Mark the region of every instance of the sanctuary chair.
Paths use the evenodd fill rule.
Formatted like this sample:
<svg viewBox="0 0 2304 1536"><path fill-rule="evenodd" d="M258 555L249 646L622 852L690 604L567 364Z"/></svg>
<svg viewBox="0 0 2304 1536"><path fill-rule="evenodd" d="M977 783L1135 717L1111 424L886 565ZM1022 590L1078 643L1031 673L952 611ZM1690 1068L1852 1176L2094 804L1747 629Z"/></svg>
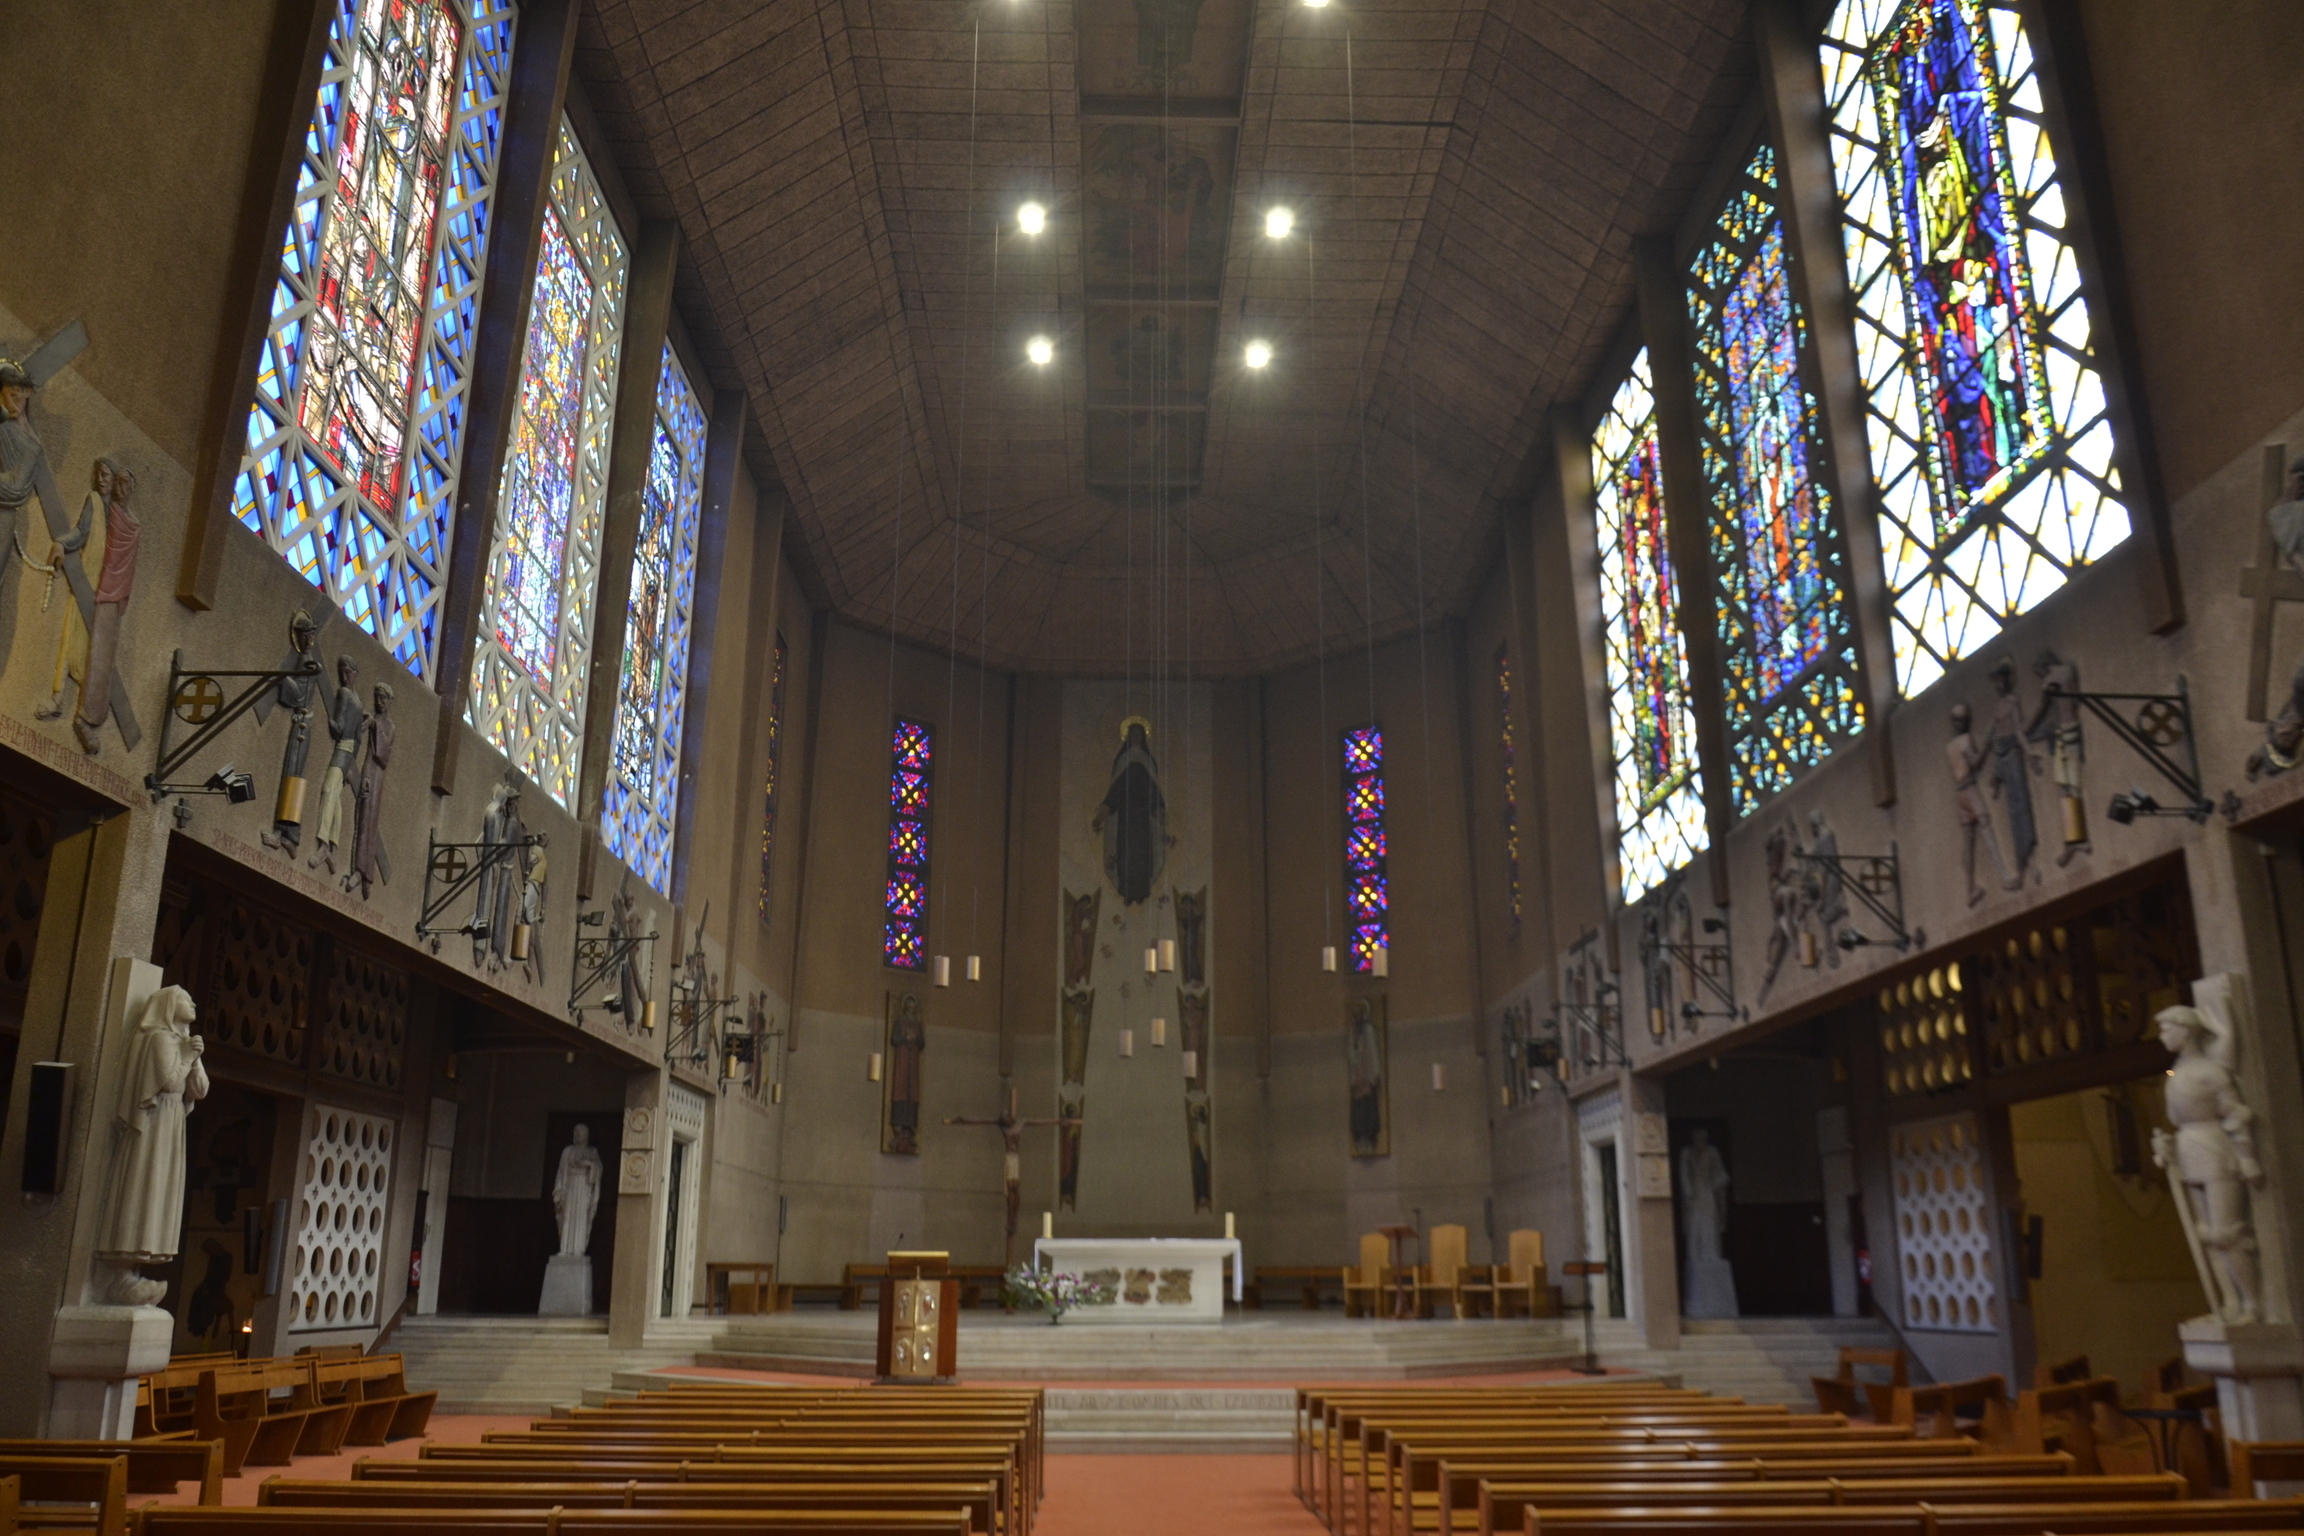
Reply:
<svg viewBox="0 0 2304 1536"><path fill-rule="evenodd" d="M1491 1268L1489 1284L1495 1317L1502 1318L1516 1305L1525 1317L1557 1316L1546 1268L1543 1233L1538 1230L1518 1229L1508 1234L1509 1263Z"/></svg>
<svg viewBox="0 0 2304 1536"><path fill-rule="evenodd" d="M1470 1267L1466 1262L1468 1247L1467 1230L1461 1225L1448 1224L1431 1227L1428 1244L1429 1262L1416 1268L1410 1278L1415 1315L1424 1319L1437 1316L1436 1307L1441 1298L1445 1298L1454 1316L1461 1319L1467 1316L1466 1297L1463 1289Z"/></svg>
<svg viewBox="0 0 2304 1536"><path fill-rule="evenodd" d="M1389 1242L1381 1233L1367 1233L1360 1238L1360 1261L1357 1268L1346 1266L1343 1271L1344 1310L1347 1317L1362 1315L1377 1317L1383 1315L1385 1298L1390 1282Z"/></svg>

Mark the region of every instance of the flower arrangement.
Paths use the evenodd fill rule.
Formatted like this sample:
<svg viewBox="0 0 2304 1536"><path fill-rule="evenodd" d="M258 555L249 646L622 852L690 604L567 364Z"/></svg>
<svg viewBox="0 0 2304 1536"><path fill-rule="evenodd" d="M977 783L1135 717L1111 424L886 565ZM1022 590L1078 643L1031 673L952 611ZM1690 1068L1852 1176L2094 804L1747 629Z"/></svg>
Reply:
<svg viewBox="0 0 2304 1536"><path fill-rule="evenodd" d="M1051 1326L1058 1324L1065 1311L1077 1306L1110 1304L1115 1296L1115 1288L1109 1280L1086 1279L1074 1274L1039 1270L1026 1264L1018 1266L1006 1276L1005 1287L1010 1305L1034 1307L1047 1310Z"/></svg>

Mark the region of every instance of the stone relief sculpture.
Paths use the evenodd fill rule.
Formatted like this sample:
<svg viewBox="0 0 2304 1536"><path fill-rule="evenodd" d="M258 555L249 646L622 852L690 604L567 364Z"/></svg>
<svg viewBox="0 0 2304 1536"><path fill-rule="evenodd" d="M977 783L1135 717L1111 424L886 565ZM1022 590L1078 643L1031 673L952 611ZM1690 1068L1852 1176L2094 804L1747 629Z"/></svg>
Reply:
<svg viewBox="0 0 2304 1536"><path fill-rule="evenodd" d="M364 752L354 810L355 829L351 871L345 877L345 889L357 888L363 899L368 898L375 883L389 883L390 859L383 840L382 815L384 784L392 754L396 728L390 712L395 693L388 684L378 683L373 690L373 709L364 726Z"/></svg>
<svg viewBox="0 0 2304 1536"><path fill-rule="evenodd" d="M325 716L331 744L331 756L324 771L310 867L325 867L333 875L336 871L335 855L343 830L345 790L351 781L368 720L356 690L358 667L349 657L340 656L337 663L338 685Z"/></svg>
<svg viewBox="0 0 2304 1536"><path fill-rule="evenodd" d="M2177 1005L2155 1015L2161 1043L2177 1057L2164 1087L2166 1113L2175 1130L2155 1130L2152 1154L2176 1187L2178 1211L2214 1316L2227 1323L2256 1322L2261 1316L2259 1274L2251 1190L2265 1181L2252 1136L2253 1111L2241 1098L2235 1072L2237 1045L2228 1027L2201 1009Z"/></svg>
<svg viewBox="0 0 2304 1536"><path fill-rule="evenodd" d="M1765 845L1771 924L1765 954L1765 963L1759 997L1765 1000L1792 948L1804 914L1804 868L1799 856L1801 849L1789 822L1772 831Z"/></svg>
<svg viewBox="0 0 2304 1536"><path fill-rule="evenodd" d="M55 582L65 553L87 553L90 540L107 536L97 526L98 515L108 513L119 469L109 457L96 459L91 466L91 487L84 500L78 523L61 538L52 542L48 562L35 568L45 571L41 611L47 613L52 606ZM66 686L85 689L91 637L74 604L62 614L50 701L34 709L35 717L46 722L64 718ZM23 547L19 529L16 551L29 567L33 564Z"/></svg>
<svg viewBox="0 0 2304 1536"><path fill-rule="evenodd" d="M645 1021L645 1003L638 961L638 950L635 946L626 952L618 968L616 1008L628 1030L640 1028ZM635 940L641 935L638 907L630 891L630 877L628 871L610 903L609 923L613 934L618 940Z"/></svg>
<svg viewBox="0 0 2304 1536"><path fill-rule="evenodd" d="M2021 884L2037 846L2037 830L2030 783L2030 768L2026 724L2015 690L2013 662L2001 657L1988 672L1996 695L1989 740L1992 795L2005 801L2016 884Z"/></svg>
<svg viewBox="0 0 2304 1536"><path fill-rule="evenodd" d="M521 814L522 789L516 774L508 772L505 780L494 788L481 828L483 871L476 881L476 901L472 924L475 965L498 971L515 961L526 961L533 947L516 943L515 926L522 921L541 841L533 844Z"/></svg>
<svg viewBox="0 0 2304 1536"><path fill-rule="evenodd" d="M189 1030L197 1011L187 991L169 985L156 991L145 1005L129 1042L127 1061L113 1120L114 1159L110 1201L95 1250L97 1258L117 1268L107 1300L128 1305L153 1305L166 1291L165 1283L138 1275L137 1267L175 1257L179 1246L186 1175L185 1123L191 1104L205 1097L210 1086L201 1059L205 1042Z"/></svg>
<svg viewBox="0 0 2304 1536"><path fill-rule="evenodd" d="M1968 905L1975 906L1986 895L1976 878L1976 851L1980 840L1988 851L2005 889L2015 890L2021 881L2011 873L2001 850L1984 795L1977 783L1977 772L1986 758L1986 749L1973 738L1971 709L1965 704L1954 704L1949 715L1952 734L1945 751L1954 786L1958 819L1961 830Z"/></svg>
<svg viewBox="0 0 2304 1536"><path fill-rule="evenodd" d="M299 847L305 806L312 712L319 684L317 672L305 670L308 662L316 661L316 641L319 625L306 610L298 609L290 619L290 648L274 668L285 674L272 692L260 698L253 709L259 725L266 725L275 707L288 711L287 737L284 742L273 826L259 837L263 845L293 857Z"/></svg>
<svg viewBox="0 0 2304 1536"><path fill-rule="evenodd" d="M884 1115L881 1152L917 1156L920 1151L919 1136L923 1078L923 1059L926 1040L921 1000L917 992L889 993L886 1041Z"/></svg>
<svg viewBox="0 0 2304 1536"><path fill-rule="evenodd" d="M2032 668L2043 689L2027 723L2026 739L2046 744L2050 773L2058 788L2063 814L2063 846L2057 861L2061 868L2077 853L2091 851L2084 799L2084 738L2078 694L2080 690L2078 668L2051 649L2043 649Z"/></svg>
<svg viewBox="0 0 2304 1536"><path fill-rule="evenodd" d="M586 1255L605 1170L599 1150L591 1145L589 1128L580 1123L573 1128L571 1143L562 1151L551 1196L557 1224L560 1256L577 1257Z"/></svg>

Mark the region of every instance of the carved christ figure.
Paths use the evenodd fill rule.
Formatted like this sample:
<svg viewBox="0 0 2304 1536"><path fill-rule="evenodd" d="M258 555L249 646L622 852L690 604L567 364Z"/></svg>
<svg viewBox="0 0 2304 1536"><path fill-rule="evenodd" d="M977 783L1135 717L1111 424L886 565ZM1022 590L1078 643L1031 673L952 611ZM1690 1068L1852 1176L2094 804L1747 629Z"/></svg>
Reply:
<svg viewBox="0 0 2304 1536"><path fill-rule="evenodd" d="M1006 1107L997 1118L946 1117L945 1125L992 1126L1001 1132L1003 1143L1003 1175L1005 1198L1005 1216L1003 1270L1009 1268L1017 1228L1020 1200L1022 1130L1031 1127L1054 1126L1076 1128L1080 1123L1077 1118L1018 1119L1015 1091L1011 1090Z"/></svg>
<svg viewBox="0 0 2304 1536"><path fill-rule="evenodd" d="M562 1150L551 1198L558 1226L560 1256L582 1256L587 1253L590 1233L597 1209L604 1169L600 1151L591 1145L588 1126L577 1124L573 1131L571 1144Z"/></svg>

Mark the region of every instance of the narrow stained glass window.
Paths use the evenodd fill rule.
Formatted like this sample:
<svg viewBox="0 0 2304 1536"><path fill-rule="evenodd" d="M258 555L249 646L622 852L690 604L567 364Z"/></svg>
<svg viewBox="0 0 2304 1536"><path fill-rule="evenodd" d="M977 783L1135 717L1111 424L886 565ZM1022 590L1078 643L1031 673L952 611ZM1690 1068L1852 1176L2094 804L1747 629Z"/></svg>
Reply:
<svg viewBox="0 0 2304 1536"><path fill-rule="evenodd" d="M786 643L779 633L774 640L766 729L763 808L760 860L759 914L765 924L772 916L772 862L779 804L779 761L786 661Z"/></svg>
<svg viewBox="0 0 2304 1536"><path fill-rule="evenodd" d="M929 829L934 762L933 729L924 723L898 718L892 728L887 870L885 894L884 965L909 970L924 970L927 964Z"/></svg>
<svg viewBox="0 0 2304 1536"><path fill-rule="evenodd" d="M497 521L467 717L524 772L564 806L571 802L579 772L605 491L629 254L580 147L564 119L542 227L517 408L498 501Z"/></svg>
<svg viewBox="0 0 2304 1536"><path fill-rule="evenodd" d="M1821 54L1873 462L1883 504L1881 530L1901 690L1914 694L2126 537L2130 527L2062 189L2045 127L2037 63L2012 0L1840 0L1826 29Z"/></svg>
<svg viewBox="0 0 2304 1536"><path fill-rule="evenodd" d="M1744 815L1851 739L1862 726L1851 625L1845 602L1845 558L1829 493L1819 475L1820 443L1815 402L1805 381L1806 321L1792 294L1772 146L1761 145L1738 179L1689 269L1688 298L1695 345L1694 383L1722 655L1733 801Z"/></svg>
<svg viewBox="0 0 2304 1536"><path fill-rule="evenodd" d="M1523 914L1520 872L1515 740L1512 713L1512 675L1508 649L1500 645L1495 655L1495 672L1497 681L1503 794L1503 820L1508 899L1511 922L1515 931L1520 927Z"/></svg>
<svg viewBox="0 0 2304 1536"><path fill-rule="evenodd" d="M1606 676L1614 767L1621 897L1634 901L1701 850L1707 841L1677 582L1668 552L1660 450L1648 354L1643 348L1617 391L1595 435L1592 448Z"/></svg>
<svg viewBox="0 0 2304 1536"><path fill-rule="evenodd" d="M1375 971L1378 951L1389 949L1387 862L1385 819L1384 743L1380 727L1370 725L1343 732L1343 771L1346 814L1345 867L1350 969L1366 975Z"/></svg>
<svg viewBox="0 0 2304 1536"><path fill-rule="evenodd" d="M512 0L335 0L314 115L305 140L233 496L233 512L420 679L433 682L439 610L467 412L465 396L491 217L513 31Z"/></svg>
<svg viewBox="0 0 2304 1536"><path fill-rule="evenodd" d="M705 414L669 342L664 347L649 462L642 494L603 812L603 834L608 850L642 875L661 894L669 891L679 787L678 772L684 717L706 425Z"/></svg>

